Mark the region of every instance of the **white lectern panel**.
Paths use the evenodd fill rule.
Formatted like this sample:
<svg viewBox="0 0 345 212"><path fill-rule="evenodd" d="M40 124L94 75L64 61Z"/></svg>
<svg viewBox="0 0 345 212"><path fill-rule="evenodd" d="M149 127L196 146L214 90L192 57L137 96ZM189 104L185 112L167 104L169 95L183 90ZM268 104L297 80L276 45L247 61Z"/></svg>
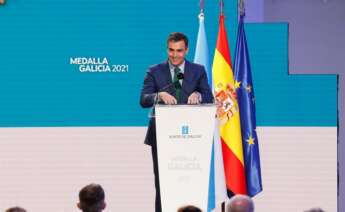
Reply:
<svg viewBox="0 0 345 212"><path fill-rule="evenodd" d="M157 151L158 155L162 211L167 212L176 212L177 208L184 205L190 204L200 207L203 211L207 211L208 195L209 179L212 143L214 128L216 107L213 105L201 105L197 106L185 105L179 105L175 106L156 106Z"/></svg>

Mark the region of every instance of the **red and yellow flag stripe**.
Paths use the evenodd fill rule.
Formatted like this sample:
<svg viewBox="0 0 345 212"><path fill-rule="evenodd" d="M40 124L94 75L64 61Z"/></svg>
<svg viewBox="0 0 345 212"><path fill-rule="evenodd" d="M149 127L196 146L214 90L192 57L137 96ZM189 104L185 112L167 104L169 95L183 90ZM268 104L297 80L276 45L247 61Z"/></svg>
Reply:
<svg viewBox="0 0 345 212"><path fill-rule="evenodd" d="M220 15L220 24L212 71L213 73L213 83L217 100L222 103L222 107L219 108L217 112L218 117L221 119L220 134L222 142L222 148L227 189L236 194L247 194L244 163L241 131L240 122L240 117L235 87L235 82L231 63L231 59L224 22L224 16Z"/></svg>

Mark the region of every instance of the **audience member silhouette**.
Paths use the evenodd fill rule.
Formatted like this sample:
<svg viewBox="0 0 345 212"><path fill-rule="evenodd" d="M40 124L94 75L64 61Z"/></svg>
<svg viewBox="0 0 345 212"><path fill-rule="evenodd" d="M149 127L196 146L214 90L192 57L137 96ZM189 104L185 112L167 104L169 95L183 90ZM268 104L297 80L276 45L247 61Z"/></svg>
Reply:
<svg viewBox="0 0 345 212"><path fill-rule="evenodd" d="M231 198L227 208L227 212L253 212L254 210L254 204L251 198L245 195L236 195Z"/></svg>
<svg viewBox="0 0 345 212"><path fill-rule="evenodd" d="M177 211L178 212L202 212L202 210L195 206L191 205L187 205L187 206L180 207Z"/></svg>
<svg viewBox="0 0 345 212"><path fill-rule="evenodd" d="M105 209L106 205L105 200L105 193L103 189L100 185L96 184L89 184L80 190L79 195L79 203L77 203L78 208L84 212L100 212Z"/></svg>
<svg viewBox="0 0 345 212"><path fill-rule="evenodd" d="M12 207L8 209L4 212L28 212L26 210L20 207Z"/></svg>
<svg viewBox="0 0 345 212"><path fill-rule="evenodd" d="M312 208L308 210L304 211L305 212L326 212L320 208L316 207L314 208Z"/></svg>

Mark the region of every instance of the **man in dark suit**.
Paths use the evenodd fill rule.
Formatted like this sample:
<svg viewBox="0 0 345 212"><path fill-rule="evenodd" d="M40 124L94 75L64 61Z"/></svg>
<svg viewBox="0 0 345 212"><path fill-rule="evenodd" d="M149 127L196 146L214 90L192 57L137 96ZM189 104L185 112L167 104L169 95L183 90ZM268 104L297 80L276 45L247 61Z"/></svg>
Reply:
<svg viewBox="0 0 345 212"><path fill-rule="evenodd" d="M146 74L141 92L140 103L143 108L153 107L156 103L169 105L180 104L190 104L213 103L213 97L212 92L208 84L206 72L202 65L195 64L185 60L185 57L188 52L188 38L182 33L176 32L170 34L167 40L167 45L168 61L155 65L151 66L148 70ZM156 192L155 211L157 212L161 212L161 207L159 183L156 138L156 130L154 114L150 119L148 128L145 140L145 144L151 145L154 171Z"/></svg>

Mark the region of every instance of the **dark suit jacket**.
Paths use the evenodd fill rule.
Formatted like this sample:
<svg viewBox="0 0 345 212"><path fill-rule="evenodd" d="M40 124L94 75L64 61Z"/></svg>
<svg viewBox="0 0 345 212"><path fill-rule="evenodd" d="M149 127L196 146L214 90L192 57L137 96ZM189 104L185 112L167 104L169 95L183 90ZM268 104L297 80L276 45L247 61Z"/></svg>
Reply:
<svg viewBox="0 0 345 212"><path fill-rule="evenodd" d="M152 107L155 104L157 92L165 91L175 96L176 91L172 83L172 78L168 62L164 62L150 67L146 74L141 92L140 101L141 106L144 108ZM200 93L202 97L202 103L213 103L213 97L212 92L208 84L206 72L203 66L198 64L192 63L186 60L184 70L184 77L182 85L181 100L178 104L187 104L188 97L194 92L196 91ZM152 145L156 140L156 134L155 119L151 117L144 144Z"/></svg>

